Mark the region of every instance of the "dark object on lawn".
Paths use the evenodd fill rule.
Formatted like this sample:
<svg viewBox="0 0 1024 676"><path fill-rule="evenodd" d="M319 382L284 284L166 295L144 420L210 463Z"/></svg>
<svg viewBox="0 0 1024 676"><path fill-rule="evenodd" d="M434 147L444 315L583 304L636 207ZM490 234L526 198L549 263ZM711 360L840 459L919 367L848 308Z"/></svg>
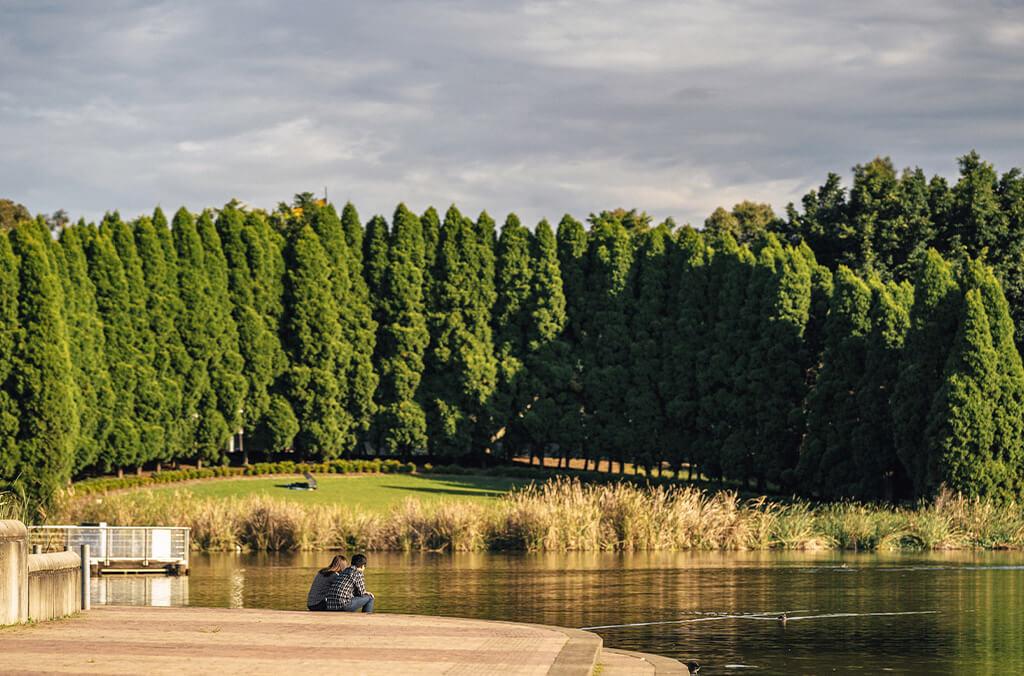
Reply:
<svg viewBox="0 0 1024 676"><path fill-rule="evenodd" d="M694 660L686 662L686 666L688 670L689 674L696 674L700 671L701 667L699 663Z"/></svg>
<svg viewBox="0 0 1024 676"><path fill-rule="evenodd" d="M317 482L313 476L308 472L304 472L305 482L294 482L285 486L292 490L317 490L318 487Z"/></svg>

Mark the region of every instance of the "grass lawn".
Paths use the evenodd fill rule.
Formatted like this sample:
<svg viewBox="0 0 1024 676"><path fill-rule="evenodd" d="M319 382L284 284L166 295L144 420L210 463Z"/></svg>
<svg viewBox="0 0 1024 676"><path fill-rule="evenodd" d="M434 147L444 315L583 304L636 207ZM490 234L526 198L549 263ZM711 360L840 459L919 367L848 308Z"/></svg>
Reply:
<svg viewBox="0 0 1024 676"><path fill-rule="evenodd" d="M391 474L374 475L317 475L318 491L291 490L286 486L293 481L304 481L300 475L237 479L210 479L184 484L160 486L146 489L156 491L176 490L189 492L198 497L222 497L264 494L300 503L311 504L325 504L344 503L368 509L383 510L412 496L423 502L449 501L490 501L514 488L528 484L530 480L480 476L459 476Z"/></svg>

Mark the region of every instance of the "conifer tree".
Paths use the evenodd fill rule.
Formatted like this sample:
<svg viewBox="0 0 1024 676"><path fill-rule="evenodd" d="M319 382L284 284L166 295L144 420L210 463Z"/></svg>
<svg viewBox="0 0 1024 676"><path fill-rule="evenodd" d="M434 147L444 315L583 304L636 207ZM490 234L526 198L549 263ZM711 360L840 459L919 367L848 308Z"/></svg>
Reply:
<svg viewBox="0 0 1024 676"><path fill-rule="evenodd" d="M924 434L933 400L942 384L946 362L956 333L961 296L949 265L933 248L919 259L914 281L914 301L910 311L910 323L901 360L899 375L891 399L897 453L913 484L916 495L926 495L930 489L928 464L929 452Z"/></svg>
<svg viewBox="0 0 1024 676"><path fill-rule="evenodd" d="M369 430L376 408L373 398L378 382L378 377L373 367L376 328L369 302L369 297L358 259L350 253L346 240L346 232L332 205L325 205L312 212L315 216L311 222L331 262L332 283L347 350L343 355L347 362L338 364L339 373L345 376L339 380L347 419L343 428L347 436L345 448L354 448L357 441Z"/></svg>
<svg viewBox="0 0 1024 676"><path fill-rule="evenodd" d="M384 279L389 266L389 235L387 223L381 216L375 216L367 223L366 236L363 243L363 272L370 297L373 318L380 326L384 320L383 312L386 299L384 295Z"/></svg>
<svg viewBox="0 0 1024 676"><path fill-rule="evenodd" d="M1024 266L1020 263L1024 258L1024 173L1018 168L1013 168L1000 177L998 189L1001 210L1007 218L1006 235L1002 243L989 253L1011 309L1011 314L1014 320L1018 343L1024 334Z"/></svg>
<svg viewBox="0 0 1024 676"><path fill-rule="evenodd" d="M297 232L289 248L289 267L287 276L285 334L290 363L287 378L290 403L298 423L298 431L295 437L295 448L302 456L326 459L337 457L343 452L347 434L342 390L338 380L337 364L345 362L344 354L348 350L331 285L331 263L318 237L310 226L306 225Z"/></svg>
<svg viewBox="0 0 1024 676"><path fill-rule="evenodd" d="M497 234L494 221L485 210L479 216L473 227L477 240L477 253L469 258L469 262L475 269L474 273L477 279L477 285L478 295L472 299L477 312L484 313L489 317L496 301L495 276ZM426 263L425 248L424 244L424 263Z"/></svg>
<svg viewBox="0 0 1024 676"><path fill-rule="evenodd" d="M789 488L796 486L793 471L799 460L799 444L805 428L804 410L806 365L804 334L809 320L811 304L811 273L806 261L800 254L790 248L783 248L774 234L768 234L758 257L757 267L767 275L762 289L760 306L752 336L751 363L748 375L752 397L748 408L753 412L753 434L747 437L754 471L763 490L766 481Z"/></svg>
<svg viewBox="0 0 1024 676"><path fill-rule="evenodd" d="M435 207L428 207L420 217L421 229L423 233L424 261L424 269L428 273L434 269L440 236L440 219ZM426 296L429 306L431 301L429 288L432 280L425 278L425 282L428 286L428 292Z"/></svg>
<svg viewBox="0 0 1024 676"><path fill-rule="evenodd" d="M388 261L381 281L382 319L378 330L377 361L380 380L377 393L378 415L376 426L383 451L407 456L414 452L426 449L428 441L426 415L422 406L420 389L424 371L424 354L430 341L423 295L423 247L419 219L401 203L396 209L391 240L386 249Z"/></svg>
<svg viewBox="0 0 1024 676"><path fill-rule="evenodd" d="M997 495L1002 472L992 452L996 431L993 416L999 392L997 357L981 292L977 289L969 289L965 294L956 338L947 360L943 382L933 401L926 430L927 449L930 451L923 486L925 494L934 494L942 485L969 496Z"/></svg>
<svg viewBox="0 0 1024 676"><path fill-rule="evenodd" d="M949 212L940 238L946 252L954 252L962 247L970 256L979 256L986 248L997 254L996 248L1006 242L1008 219L1000 207L998 175L991 164L983 161L975 150L959 159L960 176L950 195Z"/></svg>
<svg viewBox="0 0 1024 676"><path fill-rule="evenodd" d="M145 314L153 347L151 353L159 394L158 424L163 432L163 449L152 458L160 462L174 460L186 453L192 442L184 401L185 379L190 370L190 361L176 323L184 312L178 294L176 269L168 259L168 245L173 246L162 211L157 210L154 220L142 218L135 224L134 235L147 293Z"/></svg>
<svg viewBox="0 0 1024 676"><path fill-rule="evenodd" d="M934 242L936 233L930 209L928 182L923 171L918 168L902 172L892 199L896 205L887 219L876 229L874 245L879 273L897 280L908 280L913 274L912 258Z"/></svg>
<svg viewBox="0 0 1024 676"><path fill-rule="evenodd" d="M588 240L586 284L587 288L586 313L582 320L583 329L582 356L585 367L584 381L587 392L589 439L599 452L623 462L632 450L629 416L623 385L629 378L630 316L633 293L633 245L628 232L621 221L615 218L599 217L592 225Z"/></svg>
<svg viewBox="0 0 1024 676"><path fill-rule="evenodd" d="M351 202L347 202L344 206L340 217L348 251L353 260L357 262L356 268L362 271L363 255L363 244L364 236L363 229L359 215L355 207Z"/></svg>
<svg viewBox="0 0 1024 676"><path fill-rule="evenodd" d="M115 212L112 218L105 218L101 228L101 236L109 236L120 260L127 286L128 309L132 322L131 335L136 393L135 398L136 423L140 432L140 447L136 453L135 464L138 469L145 462L166 458L168 453L165 431L173 417L172 404L164 400L164 392L153 364L158 346L152 333L148 310L149 302L149 290L144 277L143 268L134 239L133 228L120 219Z"/></svg>
<svg viewBox="0 0 1024 676"><path fill-rule="evenodd" d="M784 228L808 244L821 264L833 270L841 263L855 269L861 264L860 248L856 230L848 224L846 195L838 175L830 172L825 183L802 198L803 214L798 213L790 206L788 216L789 222Z"/></svg>
<svg viewBox="0 0 1024 676"><path fill-rule="evenodd" d="M532 316L530 305L533 273L530 248L530 234L527 228L523 227L515 214L510 214L503 225L497 247L496 274L496 303L493 315L498 377L498 385L491 403L491 413L496 428L505 432L501 443L516 451L526 441L521 418L532 396L525 367Z"/></svg>
<svg viewBox="0 0 1024 676"><path fill-rule="evenodd" d="M219 408L217 396L213 386L213 372L218 368L220 327L212 326L218 314L213 307L214 300L206 270L205 253L193 215L183 208L175 214L172 231L177 257L177 266L182 313L179 320L180 334L190 359L190 368L184 380L184 412L190 425L195 454L201 460L215 462L221 458L223 448L232 431Z"/></svg>
<svg viewBox="0 0 1024 676"><path fill-rule="evenodd" d="M255 279L249 264L251 243L260 241L251 237L246 242L246 216L235 204L229 203L220 212L216 221L216 226L222 246L228 274L227 281L232 310L232 316L237 327L239 352L245 364L244 373L247 383L246 394L242 407L243 432L257 429L269 412L271 391L276 375L275 357L280 344L257 305Z"/></svg>
<svg viewBox="0 0 1024 676"><path fill-rule="evenodd" d="M684 461L688 463L690 475L713 455L709 429L701 425L701 391L698 373L702 366L701 357L707 347L706 319L711 309L708 297L707 259L709 252L701 232L689 227L683 227L677 236L673 266L675 273L674 296L671 300L675 316L674 325L670 328L673 338L667 347L669 358L666 364L666 375L671 379L665 389L671 393L667 409L671 434L668 444L673 449L670 458L678 473Z"/></svg>
<svg viewBox="0 0 1024 676"><path fill-rule="evenodd" d="M722 361L725 390L719 424L722 430L720 456L723 475L748 482L757 475L762 484L765 467L755 468L754 452L764 442L757 438L756 426L747 421L757 409L759 395L757 382L759 359L755 353L764 329L762 325L767 315L766 307L771 291L775 252L767 246L761 250L766 256L760 261L749 247L740 247L738 266L726 274L736 285L736 300L741 304L738 315L729 313L723 325L729 332L729 342L722 351L731 361ZM741 289L741 278L746 280L745 287Z"/></svg>
<svg viewBox="0 0 1024 676"><path fill-rule="evenodd" d="M17 259L13 252L7 232L0 231L0 482L9 482L16 478L20 462L20 455L17 440L19 421L19 410L16 385L14 380L16 352L20 344L20 332L18 321L19 268Z"/></svg>
<svg viewBox="0 0 1024 676"><path fill-rule="evenodd" d="M1014 328L1008 302L993 269L974 259L965 265L961 288L975 288L980 291L989 324L993 348L996 353L996 375L998 392L993 409L994 436L992 450L993 468L998 474L994 479L998 498L1013 499L1019 496L1024 488L1021 483L1024 473L1024 384L1024 367L1014 341Z"/></svg>
<svg viewBox="0 0 1024 676"><path fill-rule="evenodd" d="M144 458L141 454L143 440L138 418L136 398L139 386L138 370L141 366L141 358L136 341L135 327L125 272L112 241L109 227L93 234L88 238L86 251L89 265L89 275L95 287L97 307L103 324L106 356L113 394L113 405L110 410L110 432L106 439L106 446L100 454L103 470L121 469L134 465Z"/></svg>
<svg viewBox="0 0 1024 676"><path fill-rule="evenodd" d="M448 211L442 226L435 272L437 321L431 338L428 362L429 390L428 423L433 450L439 454L462 455L481 450L487 439L483 436L485 407L494 390L497 376L493 352L490 317L493 300L493 278L487 279L486 218L482 226L474 225L453 206Z"/></svg>
<svg viewBox="0 0 1024 676"><path fill-rule="evenodd" d="M20 476L26 494L32 502L45 507L55 496L56 491L71 479L78 428L78 417L74 400L73 370L62 309L63 299L59 279L51 267L46 245L27 228L16 228L10 235L13 252L20 260L18 286L18 324L21 329L19 348L15 352L13 371L14 393L19 409L19 426L16 444L18 450L14 476Z"/></svg>
<svg viewBox="0 0 1024 676"><path fill-rule="evenodd" d="M591 450L586 442L586 398L584 386L584 366L581 349L584 339L584 317L586 313L586 254L588 247L588 234L581 223L566 214L559 223L556 236L558 256L566 304L566 324L564 339L569 347L564 357L566 361L563 368L569 376L564 381L566 385L560 411L561 420L560 431L555 441L563 448L562 453L569 456L581 453L589 464Z"/></svg>
<svg viewBox="0 0 1024 676"><path fill-rule="evenodd" d="M241 428L243 407L248 383L243 375L244 361L239 352L239 342L237 326L232 316L228 279L228 268L211 212L206 210L196 221L196 226L204 251L204 260L211 297L210 307L214 323L214 344L218 348L212 352L211 386L217 398L217 406L228 427L229 437ZM226 437L221 443L226 445ZM227 461L222 455L221 460Z"/></svg>
<svg viewBox="0 0 1024 676"><path fill-rule="evenodd" d="M906 472L899 460L894 443L893 419L890 403L891 394L899 374L899 361L909 323L910 290L903 288L910 285L884 284L876 278L868 281L871 292L871 305L869 313L870 331L865 340L864 371L856 387L856 393L859 419L852 436L853 459L856 465L859 482L855 494L858 499L887 500L909 497L911 489Z"/></svg>
<svg viewBox="0 0 1024 676"><path fill-rule="evenodd" d="M64 229L60 237L63 266L64 291L66 302L66 323L70 341L71 356L74 372L75 392L79 417L79 432L75 453L74 474L101 463L101 453L105 450L105 440L110 431L110 412L113 407L114 394L108 373L103 323L97 305L95 288L88 275L88 267L83 242L87 225L81 224Z"/></svg>
<svg viewBox="0 0 1024 676"><path fill-rule="evenodd" d="M673 245L671 231L667 225L662 224L650 230L633 236L639 241L636 261L635 298L631 301L632 309L629 346L630 379L625 398L635 446L641 450L639 461L646 466L660 462L666 454L668 431L667 424L667 404L670 394L663 390L664 385L662 376L668 363L667 352L672 344L669 328L674 328L674 305L671 301L673 295L670 252Z"/></svg>
<svg viewBox="0 0 1024 676"><path fill-rule="evenodd" d="M530 252L532 273L530 293L528 301L530 320L526 336L525 372L532 401L523 415L523 427L534 448L540 448L549 443L558 444L562 414L574 394L567 386L572 380L572 366L569 353L570 347L563 337L567 316L555 235L547 221L543 219L536 227L530 242ZM567 460L566 450L559 445L563 458Z"/></svg>
<svg viewBox="0 0 1024 676"><path fill-rule="evenodd" d="M151 221L156 236L164 252L165 258L169 265L176 261L176 253L170 226L166 215L160 206L156 206Z"/></svg>
<svg viewBox="0 0 1024 676"><path fill-rule="evenodd" d="M864 374L867 336L870 330L871 290L848 268L842 265L836 272L832 302L825 329L826 339L822 367L808 401L807 433L802 445L797 473L809 491L825 496L856 496L860 482L854 445L860 422L857 388Z"/></svg>
<svg viewBox="0 0 1024 676"><path fill-rule="evenodd" d="M267 329L272 381L268 389L267 409L254 432L266 450L279 451L291 447L298 429L298 423L287 397L287 385L284 381L284 375L288 367L288 360L281 342L281 330L283 307L285 264L282 252L283 240L272 228L267 218L260 212L250 212L246 218L246 226L242 232L246 247L246 257L252 280L253 307L260 315Z"/></svg>
<svg viewBox="0 0 1024 676"><path fill-rule="evenodd" d="M721 478L725 459L730 454L733 459L740 457L739 469L745 473L748 468L742 464L743 441L740 437L747 413L744 407L743 382L736 380L749 351L746 305L754 259L749 249L739 247L730 235L709 241L713 251L707 266L709 311L706 318L708 336L698 360L703 366L698 373L700 400L699 426L707 432L708 452L703 459L704 470L710 477Z"/></svg>

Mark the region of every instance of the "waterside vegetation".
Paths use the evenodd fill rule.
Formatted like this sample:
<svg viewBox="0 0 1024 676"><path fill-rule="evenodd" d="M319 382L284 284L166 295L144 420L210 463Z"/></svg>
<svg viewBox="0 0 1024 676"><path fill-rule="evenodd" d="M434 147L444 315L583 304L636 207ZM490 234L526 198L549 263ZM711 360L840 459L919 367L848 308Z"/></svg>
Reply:
<svg viewBox="0 0 1024 676"><path fill-rule="evenodd" d="M844 502L818 506L804 501L775 501L764 498L743 500L733 491L708 492L694 487L646 487L627 482L585 484L575 480L558 479L514 491L491 501L449 501L427 504L412 498L382 510L354 509L345 505L302 505L266 496L197 498L174 490L128 492L67 503L53 518L67 523L105 521L113 525L172 523L191 527L194 548L207 551L258 550L329 550L336 549L460 551L511 550L536 551L610 551L788 549L909 550L1024 547L1024 508L944 493L913 507L893 507Z"/></svg>

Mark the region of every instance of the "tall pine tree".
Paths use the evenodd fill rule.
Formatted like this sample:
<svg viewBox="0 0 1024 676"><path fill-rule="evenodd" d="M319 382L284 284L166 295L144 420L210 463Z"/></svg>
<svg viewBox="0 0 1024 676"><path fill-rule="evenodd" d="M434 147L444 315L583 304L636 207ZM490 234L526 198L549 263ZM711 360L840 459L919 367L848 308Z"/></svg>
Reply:
<svg viewBox="0 0 1024 676"><path fill-rule="evenodd" d="M997 495L1002 471L992 453L996 430L994 415L999 393L997 357L983 300L979 289L970 289L965 294L956 338L947 360L942 384L933 401L925 434L928 452L925 476L921 481L922 493L933 494L942 486L971 496Z"/></svg>
<svg viewBox="0 0 1024 676"><path fill-rule="evenodd" d="M381 282L381 320L378 332L377 355L380 382L377 393L379 441L384 452L399 453L405 456L427 449L427 424L420 391L424 370L424 355L430 339L424 302L423 261L423 245L419 219L403 205L396 207L391 240L386 249L388 261Z"/></svg>
<svg viewBox="0 0 1024 676"><path fill-rule="evenodd" d="M20 330L18 322L19 266L7 233L0 231L0 482L6 483L15 479L20 465L20 455L17 441L19 414L15 376L16 351L20 344Z"/></svg>
<svg viewBox="0 0 1024 676"><path fill-rule="evenodd" d="M347 350L337 304L330 285L331 263L318 237L310 226L306 225L297 232L288 250L289 268L287 275L285 333L291 364L287 374L289 398L299 425L294 446L301 456L327 459L337 457L345 450L346 435L342 392L337 367Z"/></svg>
<svg viewBox="0 0 1024 676"><path fill-rule="evenodd" d="M12 249L20 260L18 286L18 324L21 328L20 342L15 354L13 371L14 393L19 409L19 426L16 443L18 450L14 471L31 502L45 508L55 497L58 490L71 479L78 428L78 417L74 400L73 370L62 308L63 300L59 280L47 252L49 234L45 243L27 228L18 228L10 233Z"/></svg>
<svg viewBox="0 0 1024 676"><path fill-rule="evenodd" d="M913 483L916 494L925 496L930 490L928 460L930 454L925 435L932 403L943 381L946 363L957 328L961 297L950 266L935 250L929 250L918 261L914 282L914 299L909 318L910 322L898 378L891 399L896 447L899 458Z"/></svg>

